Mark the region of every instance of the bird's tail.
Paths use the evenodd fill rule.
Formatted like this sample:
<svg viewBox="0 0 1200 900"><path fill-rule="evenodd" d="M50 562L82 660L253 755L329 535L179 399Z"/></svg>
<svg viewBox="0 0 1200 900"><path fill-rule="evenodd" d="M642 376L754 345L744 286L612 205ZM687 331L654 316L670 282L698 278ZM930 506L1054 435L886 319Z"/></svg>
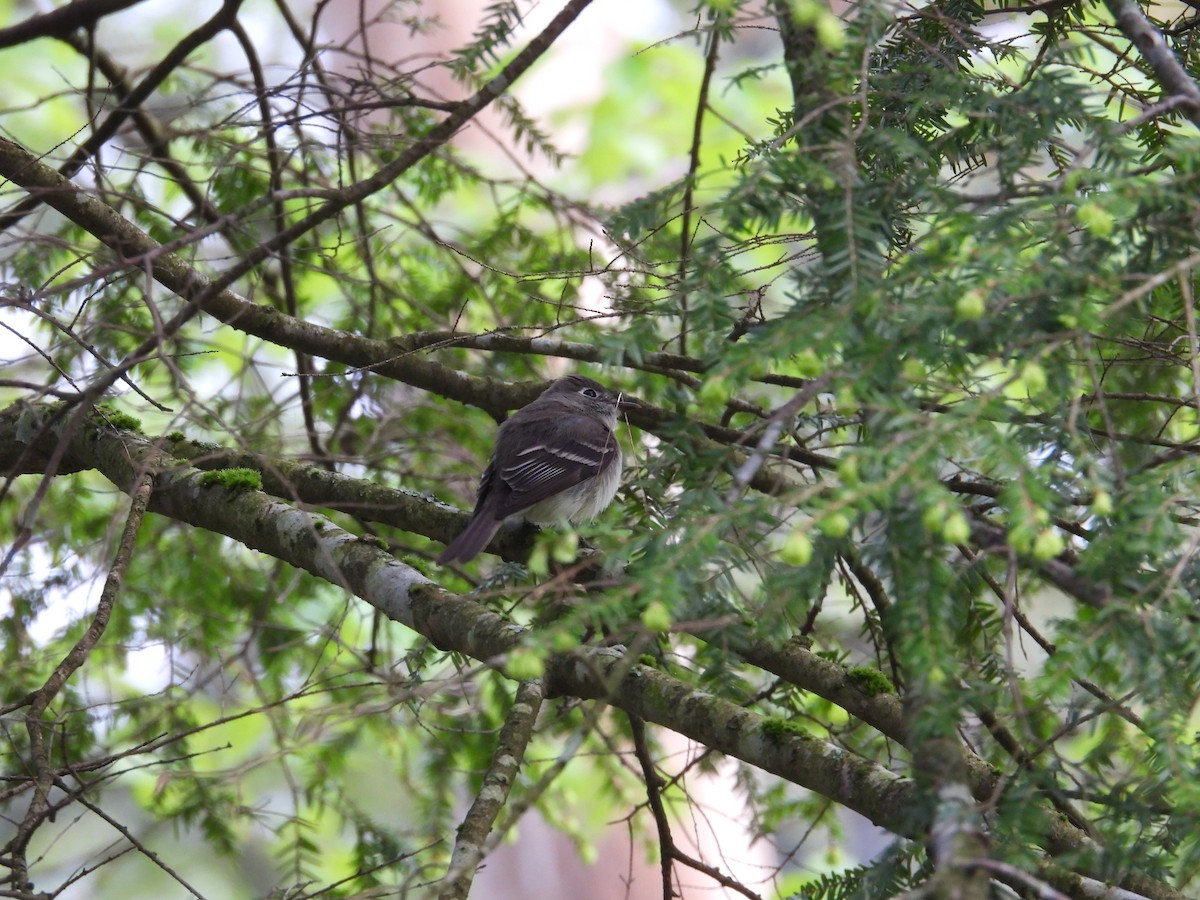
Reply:
<svg viewBox="0 0 1200 900"><path fill-rule="evenodd" d="M490 541L501 524L491 516L485 514L474 516L460 534L454 538L437 559L438 565L445 565L452 562L467 562L474 558Z"/></svg>

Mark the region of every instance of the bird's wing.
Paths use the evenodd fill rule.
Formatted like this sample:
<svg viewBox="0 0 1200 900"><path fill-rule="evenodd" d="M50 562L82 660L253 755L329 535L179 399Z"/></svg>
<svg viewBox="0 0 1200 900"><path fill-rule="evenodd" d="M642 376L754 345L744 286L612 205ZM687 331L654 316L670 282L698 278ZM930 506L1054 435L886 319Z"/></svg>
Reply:
<svg viewBox="0 0 1200 900"><path fill-rule="evenodd" d="M546 439L510 455L511 464L494 470L489 488L496 494L496 516L502 518L521 511L597 475L611 465L620 452L615 435L602 423L590 417L574 415L559 415L549 421L554 425ZM499 440L519 445L523 423L514 417L509 428L504 428Z"/></svg>

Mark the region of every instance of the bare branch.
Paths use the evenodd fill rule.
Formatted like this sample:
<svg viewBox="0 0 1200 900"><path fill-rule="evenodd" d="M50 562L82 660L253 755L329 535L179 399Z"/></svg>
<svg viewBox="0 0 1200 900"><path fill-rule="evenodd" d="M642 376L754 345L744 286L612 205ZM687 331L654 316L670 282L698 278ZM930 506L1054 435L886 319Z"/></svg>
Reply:
<svg viewBox="0 0 1200 900"><path fill-rule="evenodd" d="M91 27L103 17L138 4L143 0L71 0L66 4L42 14L35 15L17 24L0 29L0 49L16 46L43 37L63 38L85 28Z"/></svg>
<svg viewBox="0 0 1200 900"><path fill-rule="evenodd" d="M1193 123L1200 127L1200 89L1168 46L1161 32L1150 21L1136 0L1105 0L1105 4L1113 16L1118 28L1137 46L1171 100L1179 98L1180 107Z"/></svg>
<svg viewBox="0 0 1200 900"><path fill-rule="evenodd" d="M49 723L44 719L47 709L67 681L84 663L104 633L122 588L125 573L132 558L135 541L150 501L153 483L152 471L153 459L149 457L130 490L132 501L123 532L96 609L89 627L55 668L44 684L28 698L29 710L25 718L30 744L31 766L35 774L33 794L28 809L13 838L0 852L14 860L12 878L17 885L28 881L26 853L31 838L50 813L49 794L54 782L50 761L50 742L46 739Z"/></svg>
<svg viewBox="0 0 1200 900"><path fill-rule="evenodd" d="M532 680L520 683L504 725L500 732L490 767L484 775L480 789L459 828L444 886L439 894L440 900L466 900L476 871L484 857L486 841L496 819L503 808L521 765L525 751L531 739L543 698L541 681Z"/></svg>

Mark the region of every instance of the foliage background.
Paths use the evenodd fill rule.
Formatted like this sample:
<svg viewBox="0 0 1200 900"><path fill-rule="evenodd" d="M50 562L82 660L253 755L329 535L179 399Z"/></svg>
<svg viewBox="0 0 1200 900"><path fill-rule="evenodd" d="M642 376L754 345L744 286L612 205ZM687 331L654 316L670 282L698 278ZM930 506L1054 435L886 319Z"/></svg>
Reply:
<svg viewBox="0 0 1200 900"><path fill-rule="evenodd" d="M151 896L466 896L480 855L539 813L591 861L607 823L622 822L640 889L724 888L731 896L1093 896L1194 896L1200 869L1195 710L1198 667L1195 477L1200 350L1194 311L1199 105L1191 7L1052 1L1024 6L944 0L922 5L712 2L638 17L604 0L541 10L500 2L474 14L415 0L376 8L231 1L211 8L88 0L42 14L14 3L0 32L0 72L11 89L0 111L5 358L0 382L3 482L3 896L107 896L134 883ZM450 572L431 561L462 524L469 503L497 421L566 371L588 372L646 402L621 430L629 467L617 504L584 532L604 560L578 562L575 535L506 529L491 556ZM699 840L743 806L742 835ZM627 892L616 872L586 877L615 897ZM882 850L847 811L867 817L887 836ZM620 43L602 67L592 52L603 36ZM731 848L761 836L749 868ZM732 796L705 799L723 775Z"/></svg>

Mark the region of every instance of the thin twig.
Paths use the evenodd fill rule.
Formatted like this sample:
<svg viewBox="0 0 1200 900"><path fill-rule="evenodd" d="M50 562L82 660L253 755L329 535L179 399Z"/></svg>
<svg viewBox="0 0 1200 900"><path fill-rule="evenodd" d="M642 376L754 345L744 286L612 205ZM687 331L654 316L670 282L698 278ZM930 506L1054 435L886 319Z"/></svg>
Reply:
<svg viewBox="0 0 1200 900"><path fill-rule="evenodd" d="M688 170L684 180L685 187L682 204L679 268L678 272L680 320L679 344L680 354L686 356L688 351L687 344L689 301L686 278L692 243L691 220L695 183L699 170L704 115L708 104L708 94L718 55L720 38L715 15L713 25L708 34L709 45L705 57L705 68L702 76L693 127Z"/></svg>
<svg viewBox="0 0 1200 900"><path fill-rule="evenodd" d="M127 827L107 814L98 806L92 803L85 797L79 795L77 801L116 830L139 852L152 862L195 897L204 900L204 896L190 884L173 868L169 865L154 851L142 843ZM67 789L66 785L61 785L63 789Z"/></svg>
<svg viewBox="0 0 1200 900"><path fill-rule="evenodd" d="M22 885L29 880L26 853L31 837L46 819L49 809L49 794L55 780L50 764L50 751L46 734L49 724L44 717L49 706L69 679L85 662L105 631L122 588L125 573L132 559L136 538L148 507L153 485L152 467L148 465L143 468L131 493L131 504L123 532L91 622L86 630L56 667L41 688L34 692L25 720L30 742L30 755L35 777L34 793L26 813L13 838L0 852L13 858L13 882Z"/></svg>
<svg viewBox="0 0 1200 900"><path fill-rule="evenodd" d="M649 750L644 719L631 713L626 713L632 735L635 755L640 767L647 794L648 804L654 819L659 842L663 900L669 900L678 895L672 887L672 865L676 850L662 796L663 781L658 774Z"/></svg>

